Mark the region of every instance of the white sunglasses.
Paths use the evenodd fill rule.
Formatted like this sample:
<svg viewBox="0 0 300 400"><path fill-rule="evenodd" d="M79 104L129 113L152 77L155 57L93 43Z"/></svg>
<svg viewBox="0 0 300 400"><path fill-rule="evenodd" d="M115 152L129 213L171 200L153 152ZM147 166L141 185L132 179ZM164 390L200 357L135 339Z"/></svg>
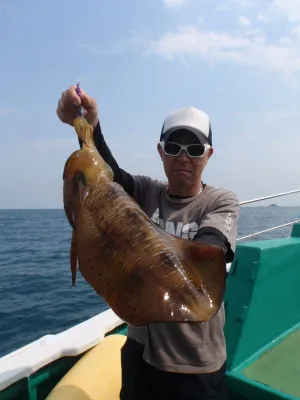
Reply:
<svg viewBox="0 0 300 400"><path fill-rule="evenodd" d="M187 155L192 158L202 158L207 151L211 146L208 144L192 144L184 145L173 142L167 142L161 141L160 144L165 154L169 156L178 156L183 150L186 151Z"/></svg>

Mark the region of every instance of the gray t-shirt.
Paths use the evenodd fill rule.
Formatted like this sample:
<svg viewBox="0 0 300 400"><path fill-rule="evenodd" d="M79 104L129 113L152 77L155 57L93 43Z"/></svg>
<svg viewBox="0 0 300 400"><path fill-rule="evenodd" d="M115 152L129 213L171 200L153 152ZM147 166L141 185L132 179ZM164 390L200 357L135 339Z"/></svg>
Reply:
<svg viewBox="0 0 300 400"><path fill-rule="evenodd" d="M233 251L235 250L238 217L240 208L238 199L234 193L227 190L215 188L207 185L199 195L183 199L175 199L168 195L166 184L143 176L134 176L134 197L144 211L154 222L170 233L191 241L201 227L210 227L218 229L227 237ZM145 326L128 326L128 336L144 345L144 352L143 356L146 361L157 368L168 371L183 373L205 373L218 370L226 360L226 348L223 330L225 317L224 312L224 304L217 314L207 322L201 323L158 323Z"/></svg>

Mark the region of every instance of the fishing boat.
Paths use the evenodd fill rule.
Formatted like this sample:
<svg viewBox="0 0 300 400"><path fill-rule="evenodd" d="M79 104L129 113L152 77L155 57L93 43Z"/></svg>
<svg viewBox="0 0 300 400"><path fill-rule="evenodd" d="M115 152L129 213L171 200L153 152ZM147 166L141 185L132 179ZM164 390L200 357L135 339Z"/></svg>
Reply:
<svg viewBox="0 0 300 400"><path fill-rule="evenodd" d="M226 314L225 333L228 357L226 373L230 400L247 400L300 399L300 219L278 226L238 238L235 260L228 267L227 287L224 301ZM47 335L5 356L0 359L0 400L24 399L29 400L113 400L118 399L121 383L120 350L126 339L127 325L109 308L100 314L56 335ZM292 227L290 236L267 240L250 240L260 234L289 225ZM241 202L242 205L299 192L292 191Z"/></svg>

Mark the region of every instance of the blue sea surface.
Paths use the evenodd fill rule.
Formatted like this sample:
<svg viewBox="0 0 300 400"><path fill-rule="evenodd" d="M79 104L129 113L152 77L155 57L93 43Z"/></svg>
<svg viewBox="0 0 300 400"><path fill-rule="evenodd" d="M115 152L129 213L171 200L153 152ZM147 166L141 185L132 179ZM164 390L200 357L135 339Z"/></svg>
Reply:
<svg viewBox="0 0 300 400"><path fill-rule="evenodd" d="M58 333L99 313L107 308L105 303L84 280L78 271L76 286L72 288L69 256L71 229L63 210L0 210L0 351L0 357L39 338L44 335ZM300 211L299 207L242 207L238 231L239 237L271 227L299 219ZM288 236L291 231L291 225L259 236L250 240L256 240Z"/></svg>

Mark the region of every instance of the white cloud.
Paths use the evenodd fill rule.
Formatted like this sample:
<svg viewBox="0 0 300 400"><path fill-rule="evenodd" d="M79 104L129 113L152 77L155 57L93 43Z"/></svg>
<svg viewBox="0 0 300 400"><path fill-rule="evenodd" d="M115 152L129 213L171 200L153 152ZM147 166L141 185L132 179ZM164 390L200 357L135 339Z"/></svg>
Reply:
<svg viewBox="0 0 300 400"><path fill-rule="evenodd" d="M300 21L300 1L298 0L275 0L273 4L276 7L288 18L291 20L289 21L295 22Z"/></svg>
<svg viewBox="0 0 300 400"><path fill-rule="evenodd" d="M206 31L202 31L191 26L179 28L174 32L169 32L165 34L157 40L150 43L148 54L157 54L164 57L169 60L180 59L189 57L205 59L209 62L221 62L234 63L238 65L247 65L266 68L272 70L283 72L287 74L300 70L300 49L295 46L287 46L278 44L268 43L265 36L252 36L248 37L239 35L233 35L229 33L218 33Z"/></svg>
<svg viewBox="0 0 300 400"><path fill-rule="evenodd" d="M293 35L297 37L300 37L300 25L295 28L291 30L293 31L290 32L292 36Z"/></svg>
<svg viewBox="0 0 300 400"><path fill-rule="evenodd" d="M173 8L179 8L187 4L187 0L162 0L165 7L170 9Z"/></svg>
<svg viewBox="0 0 300 400"><path fill-rule="evenodd" d="M252 29L244 31L244 35L247 36L258 36L262 34L262 33L261 29Z"/></svg>
<svg viewBox="0 0 300 400"><path fill-rule="evenodd" d="M240 24L245 26L249 26L251 22L249 18L242 16L240 16L238 20Z"/></svg>
<svg viewBox="0 0 300 400"><path fill-rule="evenodd" d="M268 23L273 20L280 19L283 17L288 18L292 22L300 22L300 0L270 0L263 2L256 0L228 0L230 1L219 5L216 8L217 11L228 10L233 7L241 10L250 9L255 9L257 12L257 19L261 22Z"/></svg>
<svg viewBox="0 0 300 400"><path fill-rule="evenodd" d="M222 3L218 5L217 4L216 11L229 11L231 8L229 4L226 4Z"/></svg>
<svg viewBox="0 0 300 400"><path fill-rule="evenodd" d="M253 0L232 0L232 2L236 5L240 7L249 7L251 8L255 6L255 1Z"/></svg>
<svg viewBox="0 0 300 400"><path fill-rule="evenodd" d="M261 22L268 23L270 22L270 17L260 13L257 15L257 19Z"/></svg>
<svg viewBox="0 0 300 400"><path fill-rule="evenodd" d="M231 0L231 5L241 10L248 8L257 9L257 18L260 22L269 23L274 20L279 20L283 17L288 18L292 22L300 22L300 0L269 0L265 2L260 2L257 0Z"/></svg>
<svg viewBox="0 0 300 400"><path fill-rule="evenodd" d="M285 37L281 37L279 40L279 44L286 45L291 45L292 43L292 38L288 36L283 36Z"/></svg>

